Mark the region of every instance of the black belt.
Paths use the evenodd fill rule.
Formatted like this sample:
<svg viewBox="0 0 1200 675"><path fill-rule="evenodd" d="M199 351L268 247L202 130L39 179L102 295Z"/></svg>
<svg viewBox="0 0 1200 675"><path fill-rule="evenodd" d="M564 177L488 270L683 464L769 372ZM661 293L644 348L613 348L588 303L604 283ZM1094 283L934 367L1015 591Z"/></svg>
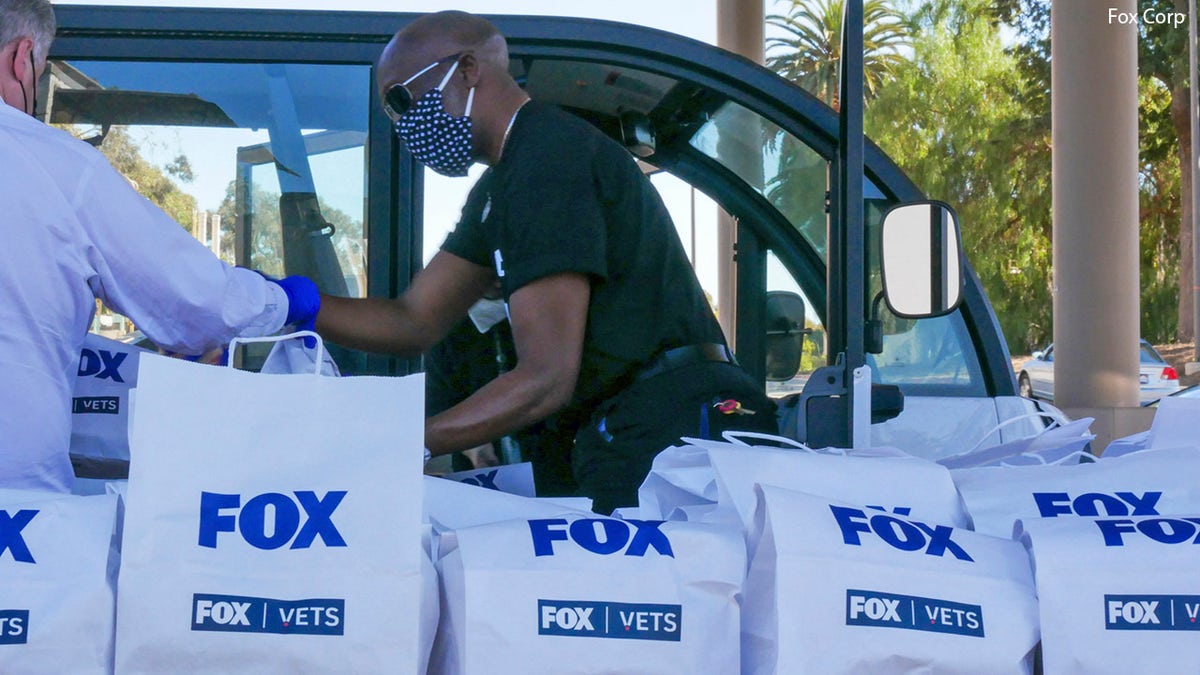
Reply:
<svg viewBox="0 0 1200 675"><path fill-rule="evenodd" d="M725 345L707 343L674 348L662 352L652 359L648 365L637 373L635 380L644 380L675 369L704 362L711 362L737 364L736 360L732 351Z"/></svg>

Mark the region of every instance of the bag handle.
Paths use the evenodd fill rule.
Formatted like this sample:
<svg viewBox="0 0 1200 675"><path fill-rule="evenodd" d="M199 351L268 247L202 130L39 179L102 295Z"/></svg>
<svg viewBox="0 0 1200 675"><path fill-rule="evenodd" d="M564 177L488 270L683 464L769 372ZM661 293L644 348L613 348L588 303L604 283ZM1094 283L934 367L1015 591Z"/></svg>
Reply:
<svg viewBox="0 0 1200 675"><path fill-rule="evenodd" d="M731 430L722 431L722 437L727 441L734 444L751 447L751 443L744 442L743 439L748 439L763 440L790 446L795 449L806 451L815 454L817 451L806 445L791 438L759 432Z"/></svg>
<svg viewBox="0 0 1200 675"><path fill-rule="evenodd" d="M233 368L233 361L237 346L242 344L261 343L276 343L298 338L314 338L316 343L316 354L314 375L321 376L321 367L325 357L325 347L322 339L315 331L304 330L281 335L258 337L252 338L236 337L230 340L226 366Z"/></svg>
<svg viewBox="0 0 1200 675"><path fill-rule="evenodd" d="M1051 413L1039 411L1018 415L1005 420L996 425L982 436L969 450L956 456L963 456L971 454L980 448L984 442L994 434L1006 427L1016 422L1031 419L1045 418L1050 419L1052 423L1036 434L1035 437L1043 434L1061 425L1059 418Z"/></svg>
<svg viewBox="0 0 1200 675"><path fill-rule="evenodd" d="M1038 460L1038 466L1059 466L1068 465L1072 459L1080 460L1085 456L1091 458L1091 462L1085 463L1094 463L1096 460L1095 456L1084 450L1075 450L1052 462L1047 462L1044 457L1036 453L1024 452L1016 456L1019 457L1028 457ZM1000 466L1007 468L1018 468L1025 465L1010 464L1006 461L1001 461ZM1086 462L1077 462L1081 464Z"/></svg>

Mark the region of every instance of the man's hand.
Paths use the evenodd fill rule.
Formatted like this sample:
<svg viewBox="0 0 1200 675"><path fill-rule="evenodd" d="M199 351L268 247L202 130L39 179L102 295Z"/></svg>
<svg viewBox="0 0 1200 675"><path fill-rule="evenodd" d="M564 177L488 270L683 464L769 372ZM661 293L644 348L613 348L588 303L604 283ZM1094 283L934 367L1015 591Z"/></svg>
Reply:
<svg viewBox="0 0 1200 675"><path fill-rule="evenodd" d="M322 337L337 344L365 351L411 356L418 356L441 340L493 283L496 277L494 271L443 251L435 255L426 268L414 278L410 288L398 298L364 298L358 299L324 296L316 327Z"/></svg>
<svg viewBox="0 0 1200 675"><path fill-rule="evenodd" d="M591 292L589 278L580 273L562 273L536 280L512 293L509 304L517 362L515 369L500 376L458 405L426 421L426 444L435 455L473 447L522 429L555 413L570 402L579 374Z"/></svg>
<svg viewBox="0 0 1200 675"><path fill-rule="evenodd" d="M289 302L288 312L285 321L286 325L296 324L300 330L313 330L315 320L320 310L321 304L321 297L316 284L309 277L299 276L290 276L279 280L270 279L284 290Z"/></svg>

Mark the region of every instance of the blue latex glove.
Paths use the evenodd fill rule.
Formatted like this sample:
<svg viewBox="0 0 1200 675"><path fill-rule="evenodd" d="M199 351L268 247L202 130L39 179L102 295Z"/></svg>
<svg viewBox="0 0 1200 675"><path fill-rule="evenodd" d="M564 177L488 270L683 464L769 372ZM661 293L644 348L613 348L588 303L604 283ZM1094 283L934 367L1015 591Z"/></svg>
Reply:
<svg viewBox="0 0 1200 675"><path fill-rule="evenodd" d="M288 325L296 324L300 330L314 330L315 321L320 309L320 294L316 284L309 278L302 276L290 276L278 280L267 278L280 286L287 296L289 302L288 313L284 323ZM305 338L305 345L310 348L315 348L315 341L311 338Z"/></svg>

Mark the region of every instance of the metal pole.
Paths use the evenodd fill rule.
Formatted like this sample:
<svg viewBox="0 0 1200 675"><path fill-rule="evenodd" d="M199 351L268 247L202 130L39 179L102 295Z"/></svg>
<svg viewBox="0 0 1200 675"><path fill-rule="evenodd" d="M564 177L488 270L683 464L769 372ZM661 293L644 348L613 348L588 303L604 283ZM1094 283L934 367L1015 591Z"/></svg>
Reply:
<svg viewBox="0 0 1200 675"><path fill-rule="evenodd" d="M1101 445L1108 443L1105 434L1116 425L1117 409L1138 408L1139 269L1138 246L1138 139L1137 26L1108 22L1109 13L1137 14L1137 0L1053 0L1051 11L1053 176L1054 354L1054 405L1073 417L1095 417ZM1136 413L1120 413L1127 420Z"/></svg>
<svg viewBox="0 0 1200 675"><path fill-rule="evenodd" d="M765 44L764 36L765 22L763 0L717 0L717 46L742 56L758 64L763 64ZM736 337L739 321L737 316L738 278L736 251L739 223L731 216L719 208L717 222L718 262L718 302L719 320L730 347L737 351ZM733 137L750 138L762 133L760 124L749 122L745 126L734 129ZM718 142L718 151L722 157L736 152L729 144L734 142L722 134ZM752 185L762 185L762 171L750 167L752 174L741 176Z"/></svg>
<svg viewBox="0 0 1200 675"><path fill-rule="evenodd" d="M1200 92L1197 85L1197 1L1191 0L1189 11L1189 62L1190 120L1191 134L1190 155L1191 183L1190 188L1192 192L1191 215L1193 251L1193 322L1192 326L1194 346L1193 361L1200 362L1200 183L1198 158L1200 158ZM1188 255L1187 251L1180 255Z"/></svg>
<svg viewBox="0 0 1200 675"><path fill-rule="evenodd" d="M843 304L842 325L831 329L840 331L843 342L844 362L849 398L854 399L857 380L853 375L865 362L865 321L866 317L865 264L863 98L864 85L863 54L864 13L862 0L846 0L844 7L839 102L838 212L831 234L829 247L830 265L839 267L841 272L837 287L829 289L840 297ZM847 414L847 436L851 448L867 440L855 437L856 414ZM868 407L866 424L870 424ZM863 385L870 388L869 378ZM831 306L837 301L831 297Z"/></svg>

